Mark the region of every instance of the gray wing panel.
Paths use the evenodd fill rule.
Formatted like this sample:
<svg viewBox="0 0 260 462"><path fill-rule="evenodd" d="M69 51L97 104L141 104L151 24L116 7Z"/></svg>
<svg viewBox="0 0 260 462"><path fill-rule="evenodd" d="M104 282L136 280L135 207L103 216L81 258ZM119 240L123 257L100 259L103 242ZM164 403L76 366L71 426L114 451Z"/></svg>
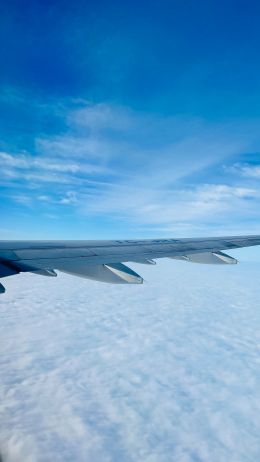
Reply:
<svg viewBox="0 0 260 462"><path fill-rule="evenodd" d="M38 268L53 268L57 269L68 268L70 263L82 265L83 264L106 264L110 263L132 261L142 259L160 258L197 253L218 251L257 245L260 245L260 235L255 236L245 236L189 239L163 239L141 240L88 241L0 241L0 260L11 262L16 265L25 264Z"/></svg>

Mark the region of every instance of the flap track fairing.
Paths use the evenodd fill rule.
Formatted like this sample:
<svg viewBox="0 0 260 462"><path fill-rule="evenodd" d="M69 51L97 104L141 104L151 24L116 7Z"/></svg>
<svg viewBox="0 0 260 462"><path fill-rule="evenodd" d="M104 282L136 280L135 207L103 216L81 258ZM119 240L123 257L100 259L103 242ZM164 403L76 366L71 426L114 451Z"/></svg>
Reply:
<svg viewBox="0 0 260 462"><path fill-rule="evenodd" d="M177 256L169 257L173 259L174 259L187 261L196 263L207 264L237 264L238 262L236 259L222 252L218 251L216 252L207 252L190 254L186 254L182 256Z"/></svg>

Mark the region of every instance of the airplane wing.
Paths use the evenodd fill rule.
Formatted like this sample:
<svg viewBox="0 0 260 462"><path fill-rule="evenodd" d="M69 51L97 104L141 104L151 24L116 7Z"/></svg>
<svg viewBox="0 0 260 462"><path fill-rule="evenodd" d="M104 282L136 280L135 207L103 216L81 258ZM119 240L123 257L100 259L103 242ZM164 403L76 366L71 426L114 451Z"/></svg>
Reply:
<svg viewBox="0 0 260 462"><path fill-rule="evenodd" d="M246 236L195 238L136 240L58 241L0 241L0 278L18 274L22 272L31 272L39 275L50 276L57 276L56 270L103 282L114 283L142 283L144 279L123 263L128 262L134 262L148 264L155 264L154 259L167 257L196 263L215 264L232 264L237 263L236 259L222 252L224 250L260 245L260 235ZM0 293L6 292L4 286L0 283Z"/></svg>

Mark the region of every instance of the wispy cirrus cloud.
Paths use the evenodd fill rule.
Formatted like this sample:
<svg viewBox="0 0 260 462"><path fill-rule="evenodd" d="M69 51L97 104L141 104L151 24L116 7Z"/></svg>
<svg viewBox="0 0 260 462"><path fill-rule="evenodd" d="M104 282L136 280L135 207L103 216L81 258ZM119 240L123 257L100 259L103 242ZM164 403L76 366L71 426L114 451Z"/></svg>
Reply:
<svg viewBox="0 0 260 462"><path fill-rule="evenodd" d="M31 173L34 172L51 172L63 174L77 174L81 173L84 174L93 173L97 174L106 172L106 168L99 165L95 165L90 163L84 162L71 161L67 158L61 158L57 155L50 157L41 155L39 156L34 156L27 154L11 154L4 152L0 152L0 158L1 168L7 172L9 168L10 175L18 177L26 171Z"/></svg>
<svg viewBox="0 0 260 462"><path fill-rule="evenodd" d="M239 213L248 214L250 210L253 216L253 210L260 198L260 192L252 188L234 187L223 184L202 184L198 186L177 189L158 189L138 188L134 186L126 188L126 186L115 186L103 192L92 191L92 200L87 203L82 198L78 204L84 214L105 214L109 208L111 214L120 217L128 218L136 223L157 224L175 224L187 222L194 223L200 220L207 220L207 223L216 220L216 213L220 219L224 219L227 215L232 214L239 208Z"/></svg>
<svg viewBox="0 0 260 462"><path fill-rule="evenodd" d="M63 131L50 134L40 134L34 138L33 149L18 152L6 149L0 153L1 184L5 188L4 195L22 206L39 207L45 215L60 215L65 205L78 220L84 221L87 215L93 220L106 218L129 225L160 225L179 228L181 223L184 230L189 220L196 227L199 221L209 224L217 213L221 220L238 220L240 215L255 218L259 197L256 186L241 182L242 170L234 167L233 159L260 145L260 140L257 122L252 123L248 131L248 122L209 123L198 118L178 116L173 117L135 111L130 108L108 104L94 104L82 100L62 103L59 117L63 120ZM227 174L227 169L233 169L232 181ZM228 166L223 171L223 163Z"/></svg>

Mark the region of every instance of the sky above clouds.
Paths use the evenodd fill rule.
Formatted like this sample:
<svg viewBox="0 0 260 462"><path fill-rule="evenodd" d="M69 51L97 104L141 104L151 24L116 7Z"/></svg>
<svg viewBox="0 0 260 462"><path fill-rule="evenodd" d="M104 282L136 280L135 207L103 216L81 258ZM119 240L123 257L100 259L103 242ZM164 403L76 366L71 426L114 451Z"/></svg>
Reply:
<svg viewBox="0 0 260 462"><path fill-rule="evenodd" d="M255 2L229 1L224 4L217 2L144 2L41 2L18 3L3 3L1 10L1 52L2 68L0 78L0 137L1 238L117 238L255 233L259 231L260 132L259 127L259 32L257 19L260 7Z"/></svg>

